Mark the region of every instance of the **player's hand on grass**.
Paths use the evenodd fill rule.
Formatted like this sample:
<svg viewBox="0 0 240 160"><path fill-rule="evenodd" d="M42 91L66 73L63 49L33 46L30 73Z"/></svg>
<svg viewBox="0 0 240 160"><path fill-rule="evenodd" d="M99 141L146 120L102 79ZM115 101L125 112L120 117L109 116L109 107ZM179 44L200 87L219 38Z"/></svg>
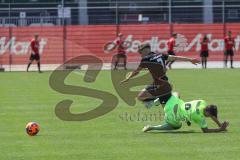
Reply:
<svg viewBox="0 0 240 160"><path fill-rule="evenodd" d="M227 126L228 128L229 122L225 121L224 121L221 126L221 130L224 131L226 131Z"/></svg>
<svg viewBox="0 0 240 160"><path fill-rule="evenodd" d="M189 61L193 64L196 65L200 63L200 62L198 59L194 58L193 58Z"/></svg>
<svg viewBox="0 0 240 160"><path fill-rule="evenodd" d="M191 126L191 122L190 121L186 121L187 125L190 126Z"/></svg>

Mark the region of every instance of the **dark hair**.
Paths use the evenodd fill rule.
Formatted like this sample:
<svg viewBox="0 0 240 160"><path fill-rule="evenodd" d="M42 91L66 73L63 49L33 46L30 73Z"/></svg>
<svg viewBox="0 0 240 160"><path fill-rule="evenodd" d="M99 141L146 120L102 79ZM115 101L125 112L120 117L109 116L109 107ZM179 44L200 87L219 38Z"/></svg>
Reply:
<svg viewBox="0 0 240 160"><path fill-rule="evenodd" d="M206 36L205 34L203 39L206 40L208 39L207 34Z"/></svg>
<svg viewBox="0 0 240 160"><path fill-rule="evenodd" d="M218 113L217 106L212 104L207 106L208 109L207 110L210 114L211 115L216 117L217 118Z"/></svg>
<svg viewBox="0 0 240 160"><path fill-rule="evenodd" d="M172 36L173 37L177 36L177 33L173 33Z"/></svg>
<svg viewBox="0 0 240 160"><path fill-rule="evenodd" d="M143 44L139 46L138 47L138 51L140 51L146 48L151 48L151 45L148 43L144 43L146 44Z"/></svg>

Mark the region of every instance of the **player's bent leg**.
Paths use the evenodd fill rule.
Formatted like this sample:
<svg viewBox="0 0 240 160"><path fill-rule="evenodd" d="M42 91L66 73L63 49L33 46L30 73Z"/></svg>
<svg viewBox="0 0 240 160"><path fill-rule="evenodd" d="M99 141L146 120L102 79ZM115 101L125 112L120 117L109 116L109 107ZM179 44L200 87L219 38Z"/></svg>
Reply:
<svg viewBox="0 0 240 160"><path fill-rule="evenodd" d="M26 70L28 73L29 69L30 65L31 66L33 60L29 60L29 62L27 66L27 70Z"/></svg>
<svg viewBox="0 0 240 160"><path fill-rule="evenodd" d="M155 97L150 93L149 92L147 89L143 89L138 95L137 98L138 100L143 102L146 107L148 108L152 107L155 99Z"/></svg>
<svg viewBox="0 0 240 160"><path fill-rule="evenodd" d="M165 104L171 96L172 94L172 88L170 84L166 81L161 85L157 85L153 84L148 86L143 90L139 93L138 97L138 101L139 100L144 102L146 107L149 108L153 106L154 105L159 105L158 102L161 104Z"/></svg>
<svg viewBox="0 0 240 160"><path fill-rule="evenodd" d="M154 96L151 95L148 90L144 89L138 94L138 96L137 97L139 101L146 101L144 100L154 99Z"/></svg>
<svg viewBox="0 0 240 160"><path fill-rule="evenodd" d="M165 124L153 126L149 125L145 126L142 130L143 132L154 131L162 131L175 130L180 129L182 125L173 126L173 125L167 123L163 123Z"/></svg>
<svg viewBox="0 0 240 160"><path fill-rule="evenodd" d="M40 65L41 65L40 62L40 60L37 60L38 72L41 73L42 73Z"/></svg>

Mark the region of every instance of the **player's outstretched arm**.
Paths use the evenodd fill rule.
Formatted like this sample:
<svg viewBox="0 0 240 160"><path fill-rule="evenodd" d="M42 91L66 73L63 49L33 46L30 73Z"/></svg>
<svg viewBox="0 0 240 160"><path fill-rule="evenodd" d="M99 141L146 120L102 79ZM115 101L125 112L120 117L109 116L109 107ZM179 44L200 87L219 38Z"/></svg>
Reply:
<svg viewBox="0 0 240 160"><path fill-rule="evenodd" d="M191 62L191 63L196 65L200 63L200 61L198 59L185 57L181 56L175 56L169 55L167 60L170 61L186 61Z"/></svg>
<svg viewBox="0 0 240 160"><path fill-rule="evenodd" d="M202 131L205 133L214 133L219 132L226 131L227 126L228 128L229 123L226 121L224 121L219 128L213 129L206 128L202 128Z"/></svg>
<svg viewBox="0 0 240 160"><path fill-rule="evenodd" d="M220 127L221 127L222 123L221 124L219 120L217 120L219 119L214 116L210 116L213 121Z"/></svg>
<svg viewBox="0 0 240 160"><path fill-rule="evenodd" d="M123 80L119 83L122 84L126 82L130 79L134 77L139 74L139 72L144 68L138 67L137 69L133 71L128 75L127 75L126 79Z"/></svg>

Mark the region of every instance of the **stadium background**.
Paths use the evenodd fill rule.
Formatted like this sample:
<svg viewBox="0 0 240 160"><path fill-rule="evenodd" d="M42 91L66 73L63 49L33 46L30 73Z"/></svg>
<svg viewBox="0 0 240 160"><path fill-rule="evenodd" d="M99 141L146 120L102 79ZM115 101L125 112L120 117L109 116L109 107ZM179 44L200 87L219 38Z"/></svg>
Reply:
<svg viewBox="0 0 240 160"><path fill-rule="evenodd" d="M144 0L133 1L127 0L122 1L108 0L101 1L87 0L76 1L72 0L58 1L40 1L34 0L26 1L2 0L0 7L0 64L7 70L14 70L14 66L19 65L24 69L29 56L29 43L35 33L39 33L40 37L40 49L43 64L60 64L76 56L89 54L93 54L100 58L106 63L111 62L112 54L107 54L103 52L103 45L108 42L114 40L119 32L123 33L127 39L135 43L128 50L128 62L135 62L139 59L139 55L135 53L137 45L146 41L150 41L153 46L153 50L160 52L166 52L166 41L173 32L180 33L183 37L183 42L186 42L185 50L180 51L177 55L186 55L192 57L199 57L199 41L202 34L210 34L212 41L210 45L210 61L222 61L223 57L223 38L228 30L231 30L236 38L236 43L237 49L239 49L240 37L240 27L239 23L240 19L240 1L234 1L207 0L203 1L195 0L190 1L176 0L163 1L159 0L144 1ZM240 60L240 55L236 53L235 60Z"/></svg>
<svg viewBox="0 0 240 160"><path fill-rule="evenodd" d="M141 133L142 127L149 124L156 125L162 123L162 117L154 117L163 113L162 107L155 107L147 110L142 103L138 101L135 106L129 106L120 96L113 83L115 78L116 84L124 78L116 78L116 74L125 70L110 71L106 70L100 71L95 81L90 81L87 72L81 69L77 69L70 73L63 83L68 86L63 93L52 89L49 82L52 72L45 71L41 74L34 72L4 72L0 74L0 86L1 90L0 99L0 124L1 132L0 159L35 160L77 160L81 159L92 160L100 159L109 160L137 159L142 160L158 159L169 160L197 160L201 159L214 160L238 160L240 156L239 147L240 120L239 100L240 94L239 89L239 69L173 69L168 71L169 82L173 84L174 90L180 92L183 100L188 101L195 99L204 99L210 104L216 104L219 109L219 118L222 123L225 119L230 122L228 132L221 134L203 134L198 125L194 124L190 127L183 124L182 128L174 132L154 133ZM43 69L47 69L56 63L61 63L75 55L96 54L107 62L111 59L111 54L103 54L102 47L104 43L114 39L118 32L123 32L126 36L133 35L135 43L151 39L160 41L168 39L172 31L180 32L188 38L189 42L200 33L212 33L215 41L220 42L228 28L233 28L234 36L239 35L237 28L239 24L239 1L194 1L174 0L170 3L163 1L117 1L103 1L99 2L81 0L80 3L72 1L64 1L64 7L71 7L71 17L61 18L62 13L68 14L69 11L58 10L58 6L63 4L62 1L40 0L36 1L18 0L11 1L0 0L0 63L4 64L6 70L26 69L28 55L20 48L21 44L27 47L35 32L39 32L44 47L42 53ZM57 117L55 110L58 103L64 100L72 100L71 112L76 114L91 111L101 104L102 100L87 96L67 94L71 86L80 87L85 87L89 89L113 94L119 101L116 108L111 112L103 116L84 122L63 121ZM40 126L40 132L38 136L30 137L26 134L25 127L29 121L39 122ZM223 51L210 51L211 61L222 60ZM179 53L198 57L198 52L194 46L191 51ZM129 60L134 61L139 58L136 53L129 53ZM130 91L140 91L144 86L132 87ZM211 120L207 120L210 128L218 127ZM20 11L26 12L25 18L20 18ZM35 63L30 69L37 72ZM143 14L142 21L138 21L139 14ZM224 67L222 61L218 61L220 67ZM54 85L59 83L60 79L56 78ZM122 92L123 96L129 96L128 92ZM134 85L137 79L130 82ZM174 62L173 68L179 64ZM101 96L98 91L95 96ZM143 71L140 76L148 72ZM138 114L142 115L139 121ZM213 7L206 2L212 3Z"/></svg>

